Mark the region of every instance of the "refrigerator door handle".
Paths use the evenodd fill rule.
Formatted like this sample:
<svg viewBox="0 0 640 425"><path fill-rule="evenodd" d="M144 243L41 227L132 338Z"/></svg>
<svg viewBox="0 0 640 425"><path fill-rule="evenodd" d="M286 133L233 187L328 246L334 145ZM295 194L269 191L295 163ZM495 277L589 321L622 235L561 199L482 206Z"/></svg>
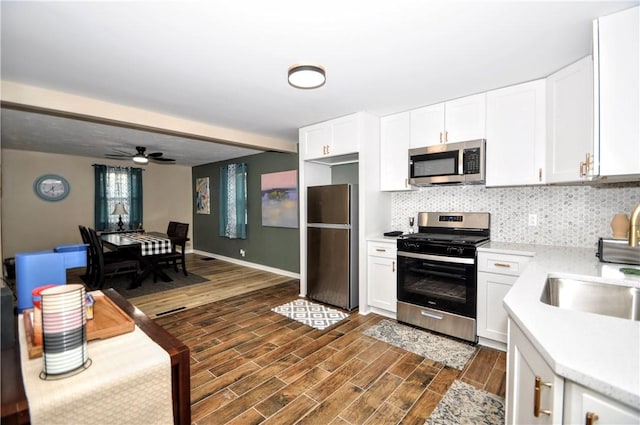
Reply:
<svg viewBox="0 0 640 425"><path fill-rule="evenodd" d="M351 229L351 225L349 224L339 224L319 223L307 223L307 227L320 228L344 229Z"/></svg>

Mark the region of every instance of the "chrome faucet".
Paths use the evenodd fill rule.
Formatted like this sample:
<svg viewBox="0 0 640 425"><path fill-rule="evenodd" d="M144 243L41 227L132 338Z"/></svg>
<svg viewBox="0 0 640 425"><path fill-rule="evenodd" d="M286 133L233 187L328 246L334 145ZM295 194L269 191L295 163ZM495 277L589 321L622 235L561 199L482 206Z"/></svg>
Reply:
<svg viewBox="0 0 640 425"><path fill-rule="evenodd" d="M640 246L640 204L638 204L633 211L630 218L629 223L629 244L631 247Z"/></svg>

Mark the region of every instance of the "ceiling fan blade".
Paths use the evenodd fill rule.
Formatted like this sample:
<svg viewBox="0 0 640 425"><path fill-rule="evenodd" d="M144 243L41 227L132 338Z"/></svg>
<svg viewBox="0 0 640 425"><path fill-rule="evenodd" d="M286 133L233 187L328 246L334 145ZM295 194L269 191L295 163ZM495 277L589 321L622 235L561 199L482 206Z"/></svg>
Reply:
<svg viewBox="0 0 640 425"><path fill-rule="evenodd" d="M153 158L157 158L163 156L163 153L161 152L155 152L147 154L147 157Z"/></svg>
<svg viewBox="0 0 640 425"><path fill-rule="evenodd" d="M130 160L131 158L130 156L109 154L107 154L104 156L111 159L120 160Z"/></svg>
<svg viewBox="0 0 640 425"><path fill-rule="evenodd" d="M174 162L177 160L168 158L160 157L149 157L150 160L157 162Z"/></svg>
<svg viewBox="0 0 640 425"><path fill-rule="evenodd" d="M121 156L124 156L131 157L135 155L131 153L123 150L117 149L113 149L111 150L117 153L117 154L121 154Z"/></svg>

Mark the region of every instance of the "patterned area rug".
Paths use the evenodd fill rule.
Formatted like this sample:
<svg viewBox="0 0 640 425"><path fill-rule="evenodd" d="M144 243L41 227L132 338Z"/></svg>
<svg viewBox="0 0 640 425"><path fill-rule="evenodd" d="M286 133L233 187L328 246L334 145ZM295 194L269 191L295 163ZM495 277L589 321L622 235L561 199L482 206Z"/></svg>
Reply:
<svg viewBox="0 0 640 425"><path fill-rule="evenodd" d="M382 321L363 332L366 335L419 355L444 364L444 365L461 370L475 351L474 347L464 343L428 332L387 320Z"/></svg>
<svg viewBox="0 0 640 425"><path fill-rule="evenodd" d="M504 399L495 395L479 389L460 381L455 380L445 395L425 423L425 425L445 425L458 424L481 425L496 425L504 423Z"/></svg>
<svg viewBox="0 0 640 425"><path fill-rule="evenodd" d="M348 314L303 299L299 299L283 305L276 307L270 310L319 330L322 330L347 318Z"/></svg>

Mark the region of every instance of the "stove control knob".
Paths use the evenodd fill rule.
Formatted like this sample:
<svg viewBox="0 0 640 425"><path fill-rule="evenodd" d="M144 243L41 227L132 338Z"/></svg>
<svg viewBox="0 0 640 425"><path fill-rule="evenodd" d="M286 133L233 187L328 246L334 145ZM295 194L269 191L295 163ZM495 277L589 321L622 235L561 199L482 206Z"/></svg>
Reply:
<svg viewBox="0 0 640 425"><path fill-rule="evenodd" d="M450 254L454 254L461 255L463 254L464 250L462 247L458 247L450 246L451 247L447 247L447 253Z"/></svg>

